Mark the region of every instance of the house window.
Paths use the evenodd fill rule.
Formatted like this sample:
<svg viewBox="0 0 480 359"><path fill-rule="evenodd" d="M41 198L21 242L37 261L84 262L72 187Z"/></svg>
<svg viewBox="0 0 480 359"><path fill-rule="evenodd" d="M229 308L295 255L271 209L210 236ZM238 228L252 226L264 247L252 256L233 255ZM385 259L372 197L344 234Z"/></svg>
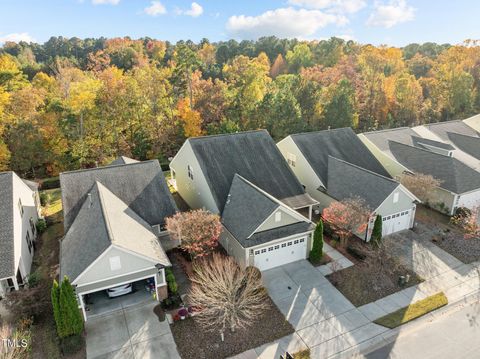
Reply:
<svg viewBox="0 0 480 359"><path fill-rule="evenodd" d="M296 155L293 154L288 152L287 155L287 161L290 166L295 167L296 163Z"/></svg>
<svg viewBox="0 0 480 359"><path fill-rule="evenodd" d="M279 249L279 247L281 246L277 245L275 246L275 250Z"/></svg>
<svg viewBox="0 0 480 359"><path fill-rule="evenodd" d="M299 242L299 240L295 240L294 243L294 244L298 244Z"/></svg>
<svg viewBox="0 0 480 359"><path fill-rule="evenodd" d="M18 203L19 211L22 217L23 217L24 211L21 199L20 198Z"/></svg>
<svg viewBox="0 0 480 359"><path fill-rule="evenodd" d="M116 257L111 257L109 258L110 268L112 271L116 271L121 269L121 261L119 256L114 256Z"/></svg>
<svg viewBox="0 0 480 359"><path fill-rule="evenodd" d="M282 217L282 213L279 211L275 213L275 222L280 222Z"/></svg>
<svg viewBox="0 0 480 359"><path fill-rule="evenodd" d="M29 220L32 233L34 236L36 233L36 227L33 219L31 216L30 220Z"/></svg>
<svg viewBox="0 0 480 359"><path fill-rule="evenodd" d="M303 243L304 242L304 238L301 238L300 241L300 243Z"/></svg>
<svg viewBox="0 0 480 359"><path fill-rule="evenodd" d="M194 179L193 174L193 170L191 166L189 165L188 164L187 169L188 177L192 180Z"/></svg>
<svg viewBox="0 0 480 359"><path fill-rule="evenodd" d="M261 253L265 253L266 251L266 249L262 249L261 252Z"/></svg>
<svg viewBox="0 0 480 359"><path fill-rule="evenodd" d="M32 244L30 236L30 234L27 230L26 236L26 240L28 248L30 255L32 252Z"/></svg>
<svg viewBox="0 0 480 359"><path fill-rule="evenodd" d="M399 193L397 192L395 192L393 198L393 203L397 203L399 199Z"/></svg>
<svg viewBox="0 0 480 359"><path fill-rule="evenodd" d="M288 242L287 245L290 246L292 245L292 242Z"/></svg>
<svg viewBox="0 0 480 359"><path fill-rule="evenodd" d="M269 247L268 250L269 251L273 251L273 247Z"/></svg>
<svg viewBox="0 0 480 359"><path fill-rule="evenodd" d="M286 247L286 243L282 243L281 246L282 248Z"/></svg>
<svg viewBox="0 0 480 359"><path fill-rule="evenodd" d="M261 254L260 253L260 252L258 249L256 252L255 250L255 255Z"/></svg>

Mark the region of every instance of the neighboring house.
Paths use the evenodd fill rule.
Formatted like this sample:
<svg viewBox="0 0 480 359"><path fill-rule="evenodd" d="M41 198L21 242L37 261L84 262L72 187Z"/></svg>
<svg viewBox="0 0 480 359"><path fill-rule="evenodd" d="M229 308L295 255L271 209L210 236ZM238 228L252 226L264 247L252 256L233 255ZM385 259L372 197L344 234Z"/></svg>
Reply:
<svg viewBox="0 0 480 359"><path fill-rule="evenodd" d="M40 215L40 204L38 192L38 185L34 182L23 180L13 172L1 172L0 177L0 289L0 298L12 290L17 290L27 282L31 267L35 246L35 241L37 237L36 223Z"/></svg>
<svg viewBox="0 0 480 359"><path fill-rule="evenodd" d="M359 197L365 201L371 211L370 221L367 232L357 234L364 239L369 240L376 215L381 215L383 219L383 234L386 235L412 227L414 222L416 204L419 200L403 186L393 179L357 136L350 128L337 129L291 135L281 141L277 145L295 173L310 195L318 201L322 210L330 205L334 201L341 201L348 198Z"/></svg>
<svg viewBox="0 0 480 359"><path fill-rule="evenodd" d="M312 207L318 203L307 194L287 164L267 131L261 130L231 134L193 138L187 140L170 164L172 177L179 194L191 208L204 208L221 216L223 225L226 229L222 234L221 243L230 255L234 256L242 266L254 265L263 270L294 261L307 258L311 245L312 222L306 218L311 218Z"/></svg>
<svg viewBox="0 0 480 359"><path fill-rule="evenodd" d="M235 173L222 215L222 223L224 227L221 237L220 242L230 255L236 258L237 262L244 267L252 265L264 270L298 260L307 258L311 248L312 234L315 227L313 223L300 214L269 194L239 175Z"/></svg>
<svg viewBox="0 0 480 359"><path fill-rule="evenodd" d="M480 205L480 173L453 157L440 154L424 149L407 145L393 141L389 141L389 151L395 160L411 173L420 173L430 175L441 182L440 186L435 191L431 205L440 210L451 215L454 213L456 208L461 207L473 208Z"/></svg>
<svg viewBox="0 0 480 359"><path fill-rule="evenodd" d="M86 321L87 315L85 308L85 296L121 285L151 279L155 282L156 299L164 299L167 295L164 267L171 265L161 245L161 240L168 240L168 236L164 229L166 217L173 215L177 210L166 183L158 161L137 162L62 173L60 177L64 215L65 236L61 242L60 259L60 277L68 276L75 288Z"/></svg>
<svg viewBox="0 0 480 359"><path fill-rule="evenodd" d="M311 218L311 208L318 203L308 195L285 161L273 140L266 130L257 130L238 133L190 138L185 142L170 164L172 181L179 194L191 208L205 208L211 212L221 214L235 174L238 174L295 210L301 211L306 217Z"/></svg>
<svg viewBox="0 0 480 359"><path fill-rule="evenodd" d="M404 173L409 171L406 167L401 164L395 159L390 150L389 142L390 140L407 145L429 150L433 152L448 156L453 156L452 152L456 149L451 144L440 141L437 141L420 137L418 133L407 127L396 128L370 132L359 134L358 137L377 159L393 178L398 178Z"/></svg>
<svg viewBox="0 0 480 359"><path fill-rule="evenodd" d="M455 121L438 122L415 127L412 128L418 135L426 139L448 143L454 147L454 149L451 153L451 155L472 168L478 171L480 170L480 160L476 158L458 146L456 142L451 139L458 139L458 135L479 138L479 133L464 122L460 120L453 120Z"/></svg>

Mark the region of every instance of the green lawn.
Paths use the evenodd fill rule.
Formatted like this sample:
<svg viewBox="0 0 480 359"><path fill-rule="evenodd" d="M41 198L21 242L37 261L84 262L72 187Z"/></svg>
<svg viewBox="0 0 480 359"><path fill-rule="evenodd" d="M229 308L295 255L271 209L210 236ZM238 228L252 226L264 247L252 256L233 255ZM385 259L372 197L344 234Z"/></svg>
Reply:
<svg viewBox="0 0 480 359"><path fill-rule="evenodd" d="M391 329L395 328L399 326L424 315L432 311L444 306L448 304L448 300L444 293L441 292L436 294L414 303L406 307L389 314L374 321L375 323Z"/></svg>
<svg viewBox="0 0 480 359"><path fill-rule="evenodd" d="M51 189L49 190L40 191L40 195L44 202L44 206L42 208L42 213L45 217L49 217L55 222L61 219L62 212L61 189Z"/></svg>

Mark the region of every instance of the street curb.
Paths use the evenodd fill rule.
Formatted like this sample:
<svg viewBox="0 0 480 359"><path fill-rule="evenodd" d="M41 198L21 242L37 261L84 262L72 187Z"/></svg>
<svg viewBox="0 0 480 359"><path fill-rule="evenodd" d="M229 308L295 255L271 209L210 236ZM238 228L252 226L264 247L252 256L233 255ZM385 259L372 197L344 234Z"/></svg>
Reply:
<svg viewBox="0 0 480 359"><path fill-rule="evenodd" d="M346 350L332 355L327 358L332 359L361 358L365 355L396 341L396 340L400 334L404 335L415 331L431 322L436 320L442 317L450 315L463 308L467 305L472 304L476 302L480 302L480 289L479 289L448 305L431 312L425 315L379 335L368 340L351 347Z"/></svg>

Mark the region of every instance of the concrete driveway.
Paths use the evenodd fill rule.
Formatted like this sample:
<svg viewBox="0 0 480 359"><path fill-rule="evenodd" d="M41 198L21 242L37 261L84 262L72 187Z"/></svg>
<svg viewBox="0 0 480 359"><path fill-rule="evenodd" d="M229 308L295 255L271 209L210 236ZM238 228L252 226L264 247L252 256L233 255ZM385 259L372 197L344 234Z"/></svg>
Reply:
<svg viewBox="0 0 480 359"><path fill-rule="evenodd" d="M157 317L153 312L156 303L150 303L124 309L102 316L95 317L87 321L86 326L86 334L87 358L90 359L136 359L143 358L147 359L151 358L162 359L180 359L169 325L167 321L159 322Z"/></svg>

